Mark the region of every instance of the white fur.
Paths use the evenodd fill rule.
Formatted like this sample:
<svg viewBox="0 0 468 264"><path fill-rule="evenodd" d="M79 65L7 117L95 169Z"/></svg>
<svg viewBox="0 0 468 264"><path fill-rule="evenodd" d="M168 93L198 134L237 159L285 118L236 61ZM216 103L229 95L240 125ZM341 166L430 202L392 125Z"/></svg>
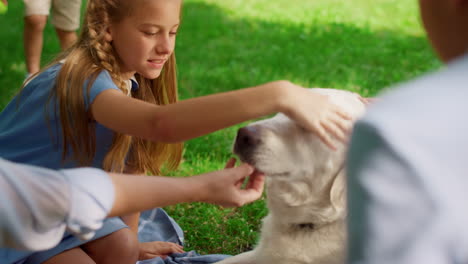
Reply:
<svg viewBox="0 0 468 264"><path fill-rule="evenodd" d="M284 115L279 114L272 118L253 123L247 127L255 136L258 141L252 146L244 146L237 142L235 146L235 152L243 161L248 162L267 175L267 202L269 213L263 220L260 239L255 249L218 262L220 264L329 264L344 263L346 236L345 224L346 212L344 158L346 147L340 143L337 151L332 151L319 140L317 136L304 130ZM311 90L328 95L330 100L356 119L363 114L365 107L357 94L340 90L315 88ZM300 227L300 224L314 223L314 228ZM237 141L242 140L239 133Z"/></svg>

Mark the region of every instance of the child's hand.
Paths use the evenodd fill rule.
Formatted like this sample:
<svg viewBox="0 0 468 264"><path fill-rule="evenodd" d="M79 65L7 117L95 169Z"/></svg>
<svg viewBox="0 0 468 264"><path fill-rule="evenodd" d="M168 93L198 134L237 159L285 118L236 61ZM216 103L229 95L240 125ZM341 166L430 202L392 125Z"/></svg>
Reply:
<svg viewBox="0 0 468 264"><path fill-rule="evenodd" d="M323 142L332 149L337 149L333 142L333 138L334 138L346 143L351 126L351 117L337 106L329 101L328 96L314 92L309 89L300 87L294 85L297 91L290 97L286 107L289 110L284 113L297 122L306 129L316 133Z"/></svg>
<svg viewBox="0 0 468 264"><path fill-rule="evenodd" d="M173 253L183 253L184 251L182 246L175 243L158 241L154 241L152 242L140 242L139 245L139 256L138 260L142 260L151 259L156 257L160 257L164 259L169 255Z"/></svg>
<svg viewBox="0 0 468 264"><path fill-rule="evenodd" d="M363 102L366 106L373 103L377 100L377 98L365 97L360 97L359 100L360 98L361 102Z"/></svg>
<svg viewBox="0 0 468 264"><path fill-rule="evenodd" d="M194 178L195 181L202 182L204 191L203 194L205 197L201 199L202 201L220 205L224 207L238 207L248 203L250 203L260 198L263 192L265 177L264 175L254 170L252 166L245 164L235 167L236 160L232 158L228 162L224 170L204 174ZM244 188L242 188L244 181L247 177L249 179Z"/></svg>

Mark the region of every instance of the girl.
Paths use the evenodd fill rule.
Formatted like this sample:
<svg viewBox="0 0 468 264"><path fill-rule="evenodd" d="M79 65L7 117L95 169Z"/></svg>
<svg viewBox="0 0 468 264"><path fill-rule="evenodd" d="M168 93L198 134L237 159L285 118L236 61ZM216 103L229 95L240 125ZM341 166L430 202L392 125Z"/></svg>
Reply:
<svg viewBox="0 0 468 264"><path fill-rule="evenodd" d="M174 46L178 27L182 0L89 0L81 35L77 43L29 81L21 92L6 108L0 116L0 156L10 160L56 169L83 166L102 167L105 171L159 174L162 164L173 169L179 164L182 153L182 141L203 135L241 122L277 112L282 112L298 122L305 128L318 134L325 143L333 148L333 137L344 140L349 118L327 101L326 97L311 92L286 81L277 81L250 88L177 102ZM136 260L183 251L178 245L163 242L139 243L136 238L138 213L106 220L103 226L89 242L83 244L70 236L66 236L58 246L48 251L32 254L9 254L9 263L20 260L27 256L27 263L135 263Z"/></svg>

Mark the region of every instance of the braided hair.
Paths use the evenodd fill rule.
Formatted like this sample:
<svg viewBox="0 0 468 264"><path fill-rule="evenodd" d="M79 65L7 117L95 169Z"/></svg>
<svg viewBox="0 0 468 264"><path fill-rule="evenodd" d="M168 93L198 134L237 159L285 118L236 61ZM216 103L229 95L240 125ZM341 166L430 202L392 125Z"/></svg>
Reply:
<svg viewBox="0 0 468 264"><path fill-rule="evenodd" d="M58 74L54 88L48 100L58 100L57 108L54 112L60 114L60 120L62 127L62 141L63 145L62 156L63 160L72 159L82 166L87 166L91 165L96 153L95 122L89 119L90 115L85 105L84 96L89 96L90 88L99 74L104 70L108 72L119 89L127 94L128 84L122 77L118 61L118 55L112 45L106 38L106 33L111 23L117 23L126 17L132 14L132 6L139 1L129 0L88 0L82 31L76 43L67 50L63 52L42 71L60 62L64 63ZM169 169L175 169L181 161L183 147L182 143L169 144L150 141L115 132L112 144L103 161L102 168L108 171L121 172L127 169L134 173L143 173L160 174L163 166ZM174 103L178 101L175 54L172 53L158 78L152 80L136 74L140 87L137 91L132 91L132 96L138 99L155 104L162 105ZM83 87L87 81L87 94L83 94Z"/></svg>

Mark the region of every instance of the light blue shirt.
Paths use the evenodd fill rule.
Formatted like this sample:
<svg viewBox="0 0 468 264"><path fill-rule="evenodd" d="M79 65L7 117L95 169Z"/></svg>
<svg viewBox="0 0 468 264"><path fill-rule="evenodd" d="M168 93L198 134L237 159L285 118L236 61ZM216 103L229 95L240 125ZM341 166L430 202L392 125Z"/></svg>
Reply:
<svg viewBox="0 0 468 264"><path fill-rule="evenodd" d="M448 65L443 71L434 73L396 88L370 107L365 117L356 124L348 157L349 239L349 263L354 264L455 264L468 263L468 93L468 55Z"/></svg>

